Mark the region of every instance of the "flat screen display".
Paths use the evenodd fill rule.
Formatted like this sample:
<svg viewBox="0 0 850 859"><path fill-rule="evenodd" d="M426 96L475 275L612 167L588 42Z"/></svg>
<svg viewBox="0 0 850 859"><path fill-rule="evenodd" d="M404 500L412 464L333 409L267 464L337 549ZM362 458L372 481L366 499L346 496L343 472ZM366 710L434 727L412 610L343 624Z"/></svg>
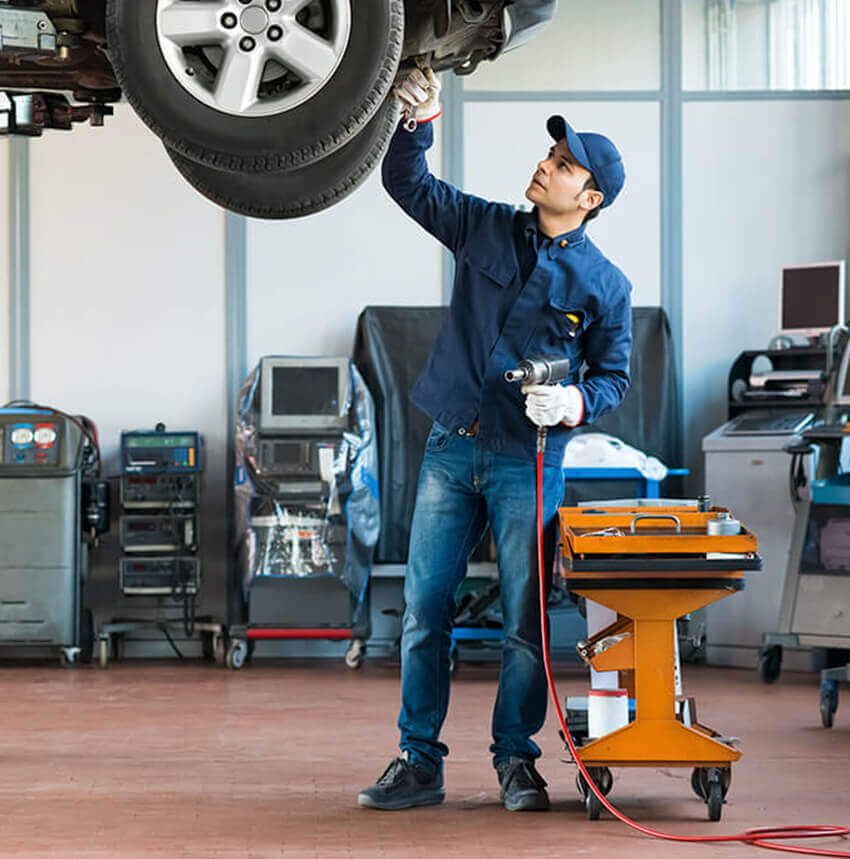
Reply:
<svg viewBox="0 0 850 859"><path fill-rule="evenodd" d="M826 331L836 324L843 321L842 268L840 264L783 269L782 279L782 295L780 327L782 331L821 330Z"/></svg>
<svg viewBox="0 0 850 859"><path fill-rule="evenodd" d="M272 394L271 413L275 416L309 415L322 416L337 416L339 412L339 388L338 369L334 367L305 367L273 367L272 372Z"/></svg>

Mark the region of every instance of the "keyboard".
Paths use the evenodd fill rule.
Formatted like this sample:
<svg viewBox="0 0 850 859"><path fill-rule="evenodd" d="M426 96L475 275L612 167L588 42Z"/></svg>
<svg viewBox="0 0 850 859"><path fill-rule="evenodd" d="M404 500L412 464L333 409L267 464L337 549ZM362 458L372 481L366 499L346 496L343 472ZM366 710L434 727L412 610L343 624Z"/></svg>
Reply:
<svg viewBox="0 0 850 859"><path fill-rule="evenodd" d="M724 435L790 435L798 433L805 429L813 422L815 415L810 411L793 411L771 412L754 411L741 414L725 431Z"/></svg>

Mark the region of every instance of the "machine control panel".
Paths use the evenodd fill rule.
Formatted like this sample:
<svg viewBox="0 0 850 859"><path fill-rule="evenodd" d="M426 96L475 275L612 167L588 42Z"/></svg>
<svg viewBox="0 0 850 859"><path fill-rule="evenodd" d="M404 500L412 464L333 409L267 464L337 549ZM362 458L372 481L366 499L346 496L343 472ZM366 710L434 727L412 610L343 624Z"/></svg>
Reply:
<svg viewBox="0 0 850 859"><path fill-rule="evenodd" d="M121 433L121 467L123 473L151 474L200 472L202 468L202 455L200 434L196 432L133 431Z"/></svg>
<svg viewBox="0 0 850 859"><path fill-rule="evenodd" d="M2 445L2 457L0 463L7 466L57 466L60 461L61 436L63 427L59 419L18 414L13 416L0 416L0 445Z"/></svg>
<svg viewBox="0 0 850 859"><path fill-rule="evenodd" d="M190 556L176 556L161 558L122 558L120 562L119 583L122 592L128 595L140 595L197 594L200 587L200 572L198 559Z"/></svg>
<svg viewBox="0 0 850 859"><path fill-rule="evenodd" d="M130 515L121 517L120 526L121 547L126 552L156 552L189 551L194 550L196 527L194 515Z"/></svg>
<svg viewBox="0 0 850 859"><path fill-rule="evenodd" d="M174 509L195 507L199 500L199 481L197 475L193 473L185 474L126 474L121 476L121 504L127 509L163 508Z"/></svg>

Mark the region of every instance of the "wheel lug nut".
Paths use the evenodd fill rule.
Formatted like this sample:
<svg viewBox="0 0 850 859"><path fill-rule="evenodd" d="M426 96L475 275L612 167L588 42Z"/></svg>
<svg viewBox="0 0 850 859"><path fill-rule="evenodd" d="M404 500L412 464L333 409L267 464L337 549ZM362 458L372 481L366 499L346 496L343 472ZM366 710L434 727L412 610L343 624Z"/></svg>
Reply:
<svg viewBox="0 0 850 859"><path fill-rule="evenodd" d="M255 40L249 36L245 36L240 40L239 45L242 50L247 52L251 51L255 48L256 44Z"/></svg>
<svg viewBox="0 0 850 859"><path fill-rule="evenodd" d="M221 22L224 27L228 29L232 29L236 26L238 22L236 16L232 13L226 13L221 17Z"/></svg>
<svg viewBox="0 0 850 859"><path fill-rule="evenodd" d="M272 41L277 41L281 39L283 34L283 31L281 27L276 25L274 25L269 28L267 32L268 38Z"/></svg>
<svg viewBox="0 0 850 859"><path fill-rule="evenodd" d="M266 8L271 12L277 12L281 7L281 0L266 0Z"/></svg>

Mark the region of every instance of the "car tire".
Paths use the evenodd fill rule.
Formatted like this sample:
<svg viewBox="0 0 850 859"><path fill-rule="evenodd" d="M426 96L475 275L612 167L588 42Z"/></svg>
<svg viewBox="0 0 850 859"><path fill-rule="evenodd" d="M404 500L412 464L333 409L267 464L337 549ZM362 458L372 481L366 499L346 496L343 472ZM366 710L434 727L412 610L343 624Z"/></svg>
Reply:
<svg viewBox="0 0 850 859"><path fill-rule="evenodd" d="M172 151L192 160L221 169L256 172L293 169L319 160L336 150L362 130L377 111L394 82L402 49L404 25L403 0L313 0L349 14L345 46L324 44L321 61L326 80L317 72L316 93L298 103L301 84L295 83L292 96L284 84L274 83L278 90L248 106L224 110L236 102L207 89L220 80L226 57L240 63L246 53L234 41L225 49L191 46L187 49L202 53L187 55L176 37L161 43L157 16L162 0L107 0L107 48L119 85L139 116ZM267 30L254 39L260 66L268 73L266 50L274 48ZM273 22L259 1L243 0L233 10L251 10ZM299 25L290 29L302 36L303 43L315 46L316 40ZM180 81L170 65L187 61L184 80ZM223 14L210 12L210 27L222 27ZM209 59L209 51L220 51L218 71ZM244 18L234 15L237 36L242 32ZM284 66L274 66L285 82L291 79ZM254 87L246 79L242 96ZM277 44L286 46L289 31L281 29L287 36ZM256 111L278 111L259 116ZM264 78L256 91L267 85ZM329 61L335 55L336 67Z"/></svg>
<svg viewBox="0 0 850 859"><path fill-rule="evenodd" d="M346 197L364 182L379 162L398 121L398 109L395 97L389 97L375 116L357 136L343 147L318 162L288 171L260 173L219 170L196 162L166 147L170 158L184 178L207 199L238 214L264 219L290 219L313 214L329 207Z"/></svg>

